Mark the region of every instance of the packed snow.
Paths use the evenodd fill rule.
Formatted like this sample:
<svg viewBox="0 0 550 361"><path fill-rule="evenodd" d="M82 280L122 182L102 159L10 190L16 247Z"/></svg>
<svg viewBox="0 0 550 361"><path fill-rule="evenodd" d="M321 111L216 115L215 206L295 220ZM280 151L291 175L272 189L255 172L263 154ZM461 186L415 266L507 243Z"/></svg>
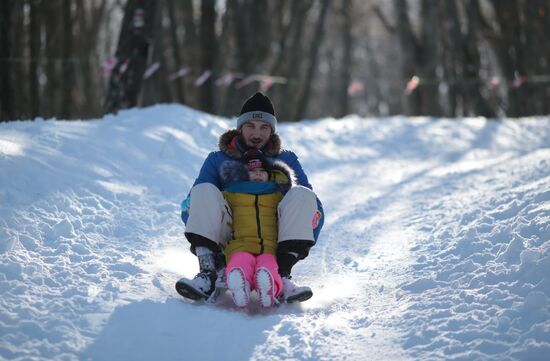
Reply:
<svg viewBox="0 0 550 361"><path fill-rule="evenodd" d="M190 254L179 215L179 202L186 196L208 151L214 150L220 133L234 126L234 120L217 117L174 104L125 111L93 121L70 122L50 120L0 123L0 359L19 360L397 360L547 360L550 348L550 117L492 120L480 118L444 119L396 117L368 119L352 116L279 125L283 145L297 153L326 211L325 226L309 257L294 267L294 281L313 288L314 296L307 302L263 310L254 304L247 310L238 310L226 293L213 305L184 300L174 290L174 282L181 276L192 277L198 269L197 259Z"/></svg>

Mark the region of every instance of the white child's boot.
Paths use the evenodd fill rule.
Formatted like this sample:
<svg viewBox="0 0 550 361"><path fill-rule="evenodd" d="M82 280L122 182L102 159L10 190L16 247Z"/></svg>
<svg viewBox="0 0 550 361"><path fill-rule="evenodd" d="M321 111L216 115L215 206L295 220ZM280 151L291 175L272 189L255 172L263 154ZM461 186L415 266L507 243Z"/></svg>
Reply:
<svg viewBox="0 0 550 361"><path fill-rule="evenodd" d="M274 298L275 288L274 281L273 277L269 271L265 268L261 266L256 273L255 281L256 285L256 289L258 293L261 306L265 308L269 308L273 306L275 302L275 296Z"/></svg>
<svg viewBox="0 0 550 361"><path fill-rule="evenodd" d="M237 307L245 307L249 304L250 296L250 285L248 281L247 281L241 268L233 268L229 273L227 277L227 286L231 293L234 302Z"/></svg>

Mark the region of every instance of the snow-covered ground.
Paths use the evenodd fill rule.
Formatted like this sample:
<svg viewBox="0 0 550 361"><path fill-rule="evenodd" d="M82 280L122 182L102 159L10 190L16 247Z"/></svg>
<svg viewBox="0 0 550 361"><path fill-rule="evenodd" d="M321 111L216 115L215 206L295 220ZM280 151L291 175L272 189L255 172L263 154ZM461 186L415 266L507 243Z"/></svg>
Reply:
<svg viewBox="0 0 550 361"><path fill-rule="evenodd" d="M286 305L266 312L253 305L247 312L236 309L226 293L215 305L198 304L180 299L172 285L181 276L193 277L199 266L188 250L179 216L179 202L185 197L207 153L214 149L218 136L234 122L173 104L123 112L95 121L77 122L47 121L0 123L0 359L196 360L548 360L550 344L550 117L495 121L480 119L454 120L398 117L379 119L343 118L280 125L284 145L298 153L312 184L324 204L327 218L321 237L308 258L294 267L294 280L312 286L315 296L307 303Z"/></svg>

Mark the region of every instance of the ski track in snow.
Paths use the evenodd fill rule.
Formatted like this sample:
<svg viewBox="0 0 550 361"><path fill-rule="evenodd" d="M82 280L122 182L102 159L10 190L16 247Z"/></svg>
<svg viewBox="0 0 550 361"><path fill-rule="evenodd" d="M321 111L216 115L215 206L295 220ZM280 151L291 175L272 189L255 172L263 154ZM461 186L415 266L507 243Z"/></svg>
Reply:
<svg viewBox="0 0 550 361"><path fill-rule="evenodd" d="M324 206L327 217L321 237L308 258L294 267L294 281L312 286L315 296L306 303L287 305L266 312L254 305L247 311L237 310L226 293L214 306L185 301L177 296L172 284L181 276L193 277L199 266L188 250L179 216L179 202L185 197L207 153L214 149L218 136L234 123L180 106L163 106L128 111L96 121L78 122L41 121L0 124L0 358L10 359L255 360L544 360L550 349L550 117L492 121L479 118L454 120L396 117L373 120L351 117L279 125L284 144L297 153Z"/></svg>

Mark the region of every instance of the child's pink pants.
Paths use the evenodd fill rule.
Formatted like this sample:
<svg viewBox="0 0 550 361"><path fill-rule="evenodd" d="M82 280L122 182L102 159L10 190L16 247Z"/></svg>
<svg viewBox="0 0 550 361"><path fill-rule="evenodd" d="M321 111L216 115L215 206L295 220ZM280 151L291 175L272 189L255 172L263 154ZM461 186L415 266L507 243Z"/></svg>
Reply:
<svg viewBox="0 0 550 361"><path fill-rule="evenodd" d="M264 254L256 255L246 252L237 252L232 254L229 262L226 267L226 277L233 268L241 268L247 281L249 282L252 291L255 289L255 275L258 269L264 267L269 271L274 281L274 297L278 296L282 289L282 280L279 274L277 261L275 256L270 254Z"/></svg>

